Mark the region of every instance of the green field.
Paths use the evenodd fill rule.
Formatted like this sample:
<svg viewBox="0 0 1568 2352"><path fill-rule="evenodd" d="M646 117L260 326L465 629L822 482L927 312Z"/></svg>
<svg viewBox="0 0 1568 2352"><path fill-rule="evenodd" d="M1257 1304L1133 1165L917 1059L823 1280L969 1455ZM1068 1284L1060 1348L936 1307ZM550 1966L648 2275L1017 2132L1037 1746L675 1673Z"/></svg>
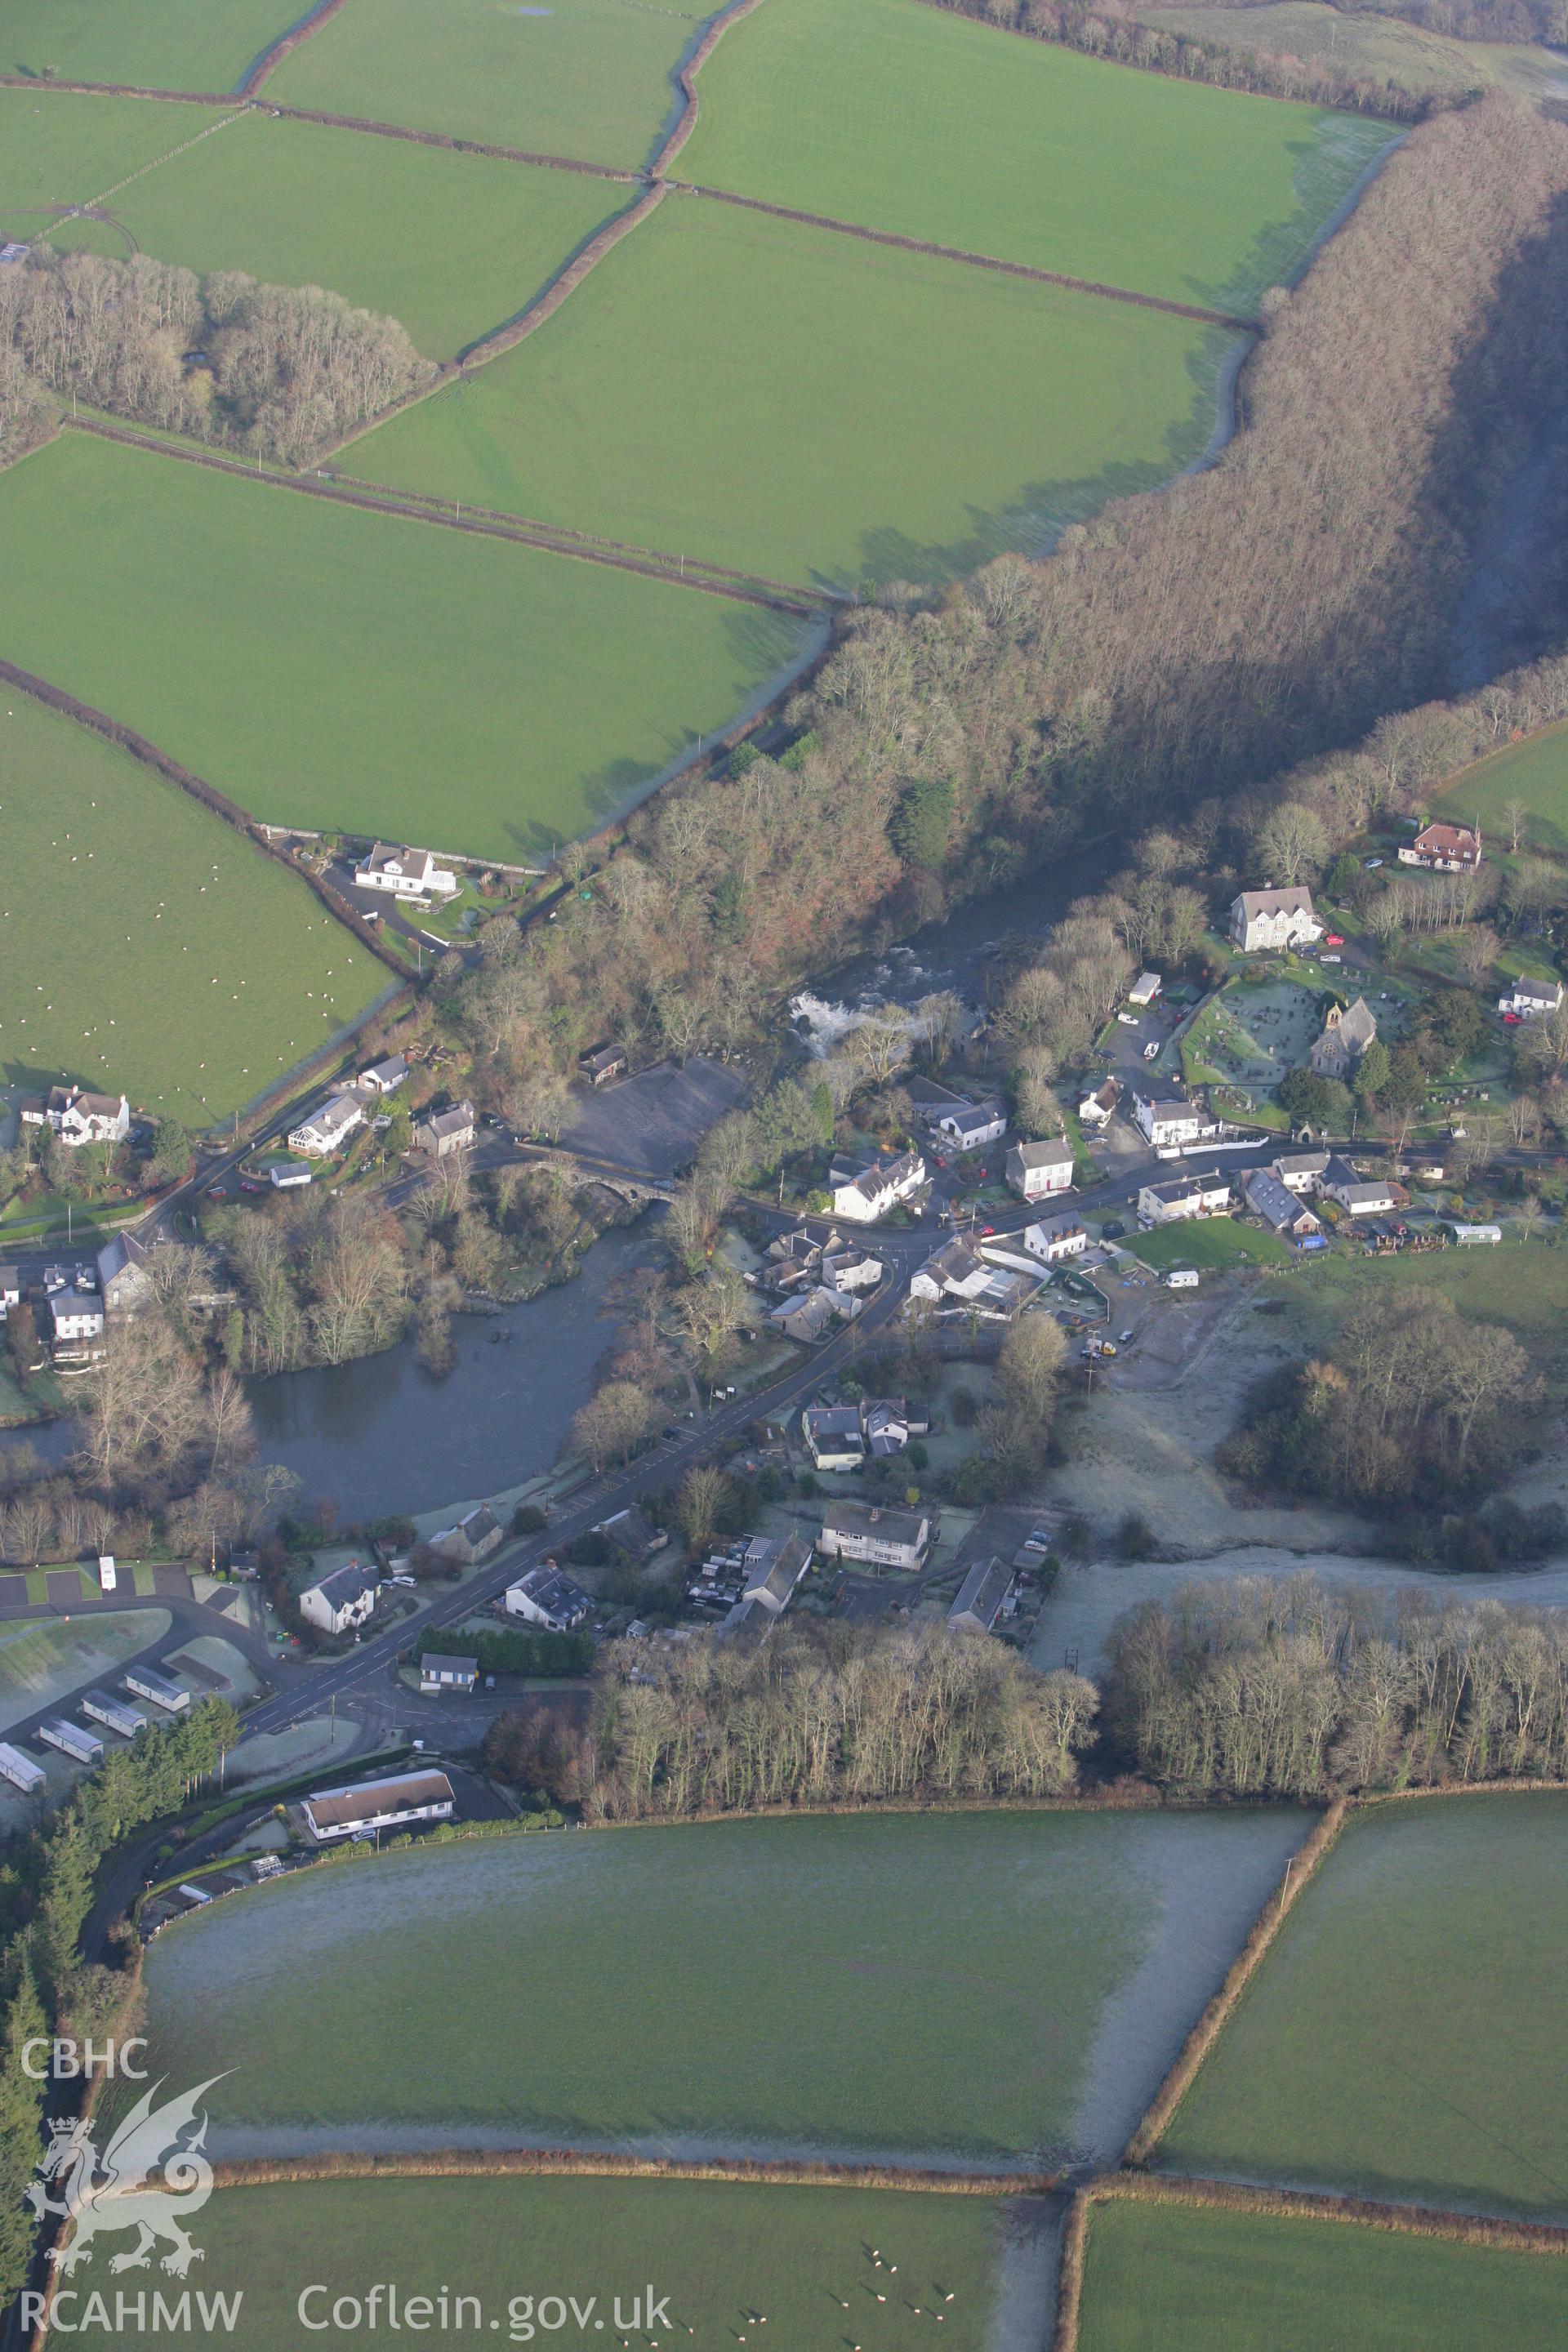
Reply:
<svg viewBox="0 0 1568 2352"><path fill-rule="evenodd" d="M1354 1817L1288 1921L1160 2145L1166 2169L1317 2186L1441 2203L1568 2216L1568 2116L1561 2094L1561 2053L1568 2029L1568 1975L1561 1962L1568 1925L1568 1797L1546 1794L1423 1801Z"/></svg>
<svg viewBox="0 0 1568 2352"><path fill-rule="evenodd" d="M0 640L10 657L129 724L266 821L383 833L457 852L515 857L585 830L624 805L698 734L724 725L803 642L800 626L771 613L528 548L336 505L69 432L0 477L0 525L8 556L0 572Z"/></svg>
<svg viewBox="0 0 1568 2352"><path fill-rule="evenodd" d="M91 202L226 117L219 110L120 99L0 89L0 236L28 238L47 228L55 207Z"/></svg>
<svg viewBox="0 0 1568 2352"><path fill-rule="evenodd" d="M1501 88L1531 100L1562 92L1564 79L1561 58L1547 48L1458 39L1393 16L1322 5L1322 0L1268 0L1261 5L1136 6L1140 23L1247 50L1273 51L1343 74L1390 83L1414 93L1456 93L1481 88Z"/></svg>
<svg viewBox="0 0 1568 2352"><path fill-rule="evenodd" d="M1506 1323L1532 1355L1539 1370L1555 1381L1568 1374L1568 1248L1507 1229L1500 1245L1384 1257L1335 1255L1311 1261L1308 1285L1291 1294L1304 1302L1318 1339L1335 1331L1352 1305L1368 1291L1429 1289L1449 1296L1465 1315Z"/></svg>
<svg viewBox="0 0 1568 2352"><path fill-rule="evenodd" d="M1249 1263L1274 1265L1297 1263L1298 1254L1290 1244L1274 1234L1240 1225L1229 1215L1185 1222L1131 1236L1126 1245L1144 1263L1163 1272L1180 1265L1221 1270Z"/></svg>
<svg viewBox="0 0 1568 2352"><path fill-rule="evenodd" d="M352 2144L396 2143L399 2130L760 2149L961 2150L1005 2162L1044 2147L1105 2147L1123 2138L1300 1836L1302 1817L989 1815L762 1821L449 1844L299 1874L165 1930L146 1958L154 2063L190 2079L237 2070L214 2094L214 2125L224 2147L299 2146L324 2129Z"/></svg>
<svg viewBox="0 0 1568 2352"><path fill-rule="evenodd" d="M349 0L349 5L297 48L267 82L267 98L279 104L315 109L622 168L640 169L649 158L678 103L671 76L707 14L700 6L647 5L646 0L550 0L549 7L506 5L506 0Z"/></svg>
<svg viewBox="0 0 1568 2352"><path fill-rule="evenodd" d="M1507 850L1512 839L1508 803L1517 799L1528 812L1521 829L1521 848L1568 852L1568 720L1508 746L1464 771L1460 777L1436 795L1426 814L1454 822L1480 824L1494 851Z"/></svg>
<svg viewBox="0 0 1568 2352"><path fill-rule="evenodd" d="M1215 426L1217 373L1230 339L1195 324L695 200L672 196L614 250L544 326L512 352L363 438L342 460L353 474L398 488L431 491L793 581L932 581L964 572L1008 545L1038 546L1051 525L1085 516L1112 496L1156 485L1202 452Z"/></svg>
<svg viewBox="0 0 1568 2352"><path fill-rule="evenodd" d="M475 2295L481 2312L453 2313L452 2342L539 2342L566 2347L670 2343L714 2348L750 2339L793 2352L898 2352L941 2309L942 2352L985 2352L1000 2269L1028 2262L1031 2209L981 2197L710 2182L426 2178L225 2188L211 2200L193 2230L205 2257L185 2284L210 2292L245 2292L238 2324L221 2338L240 2352L295 2352L340 2296L365 2298L376 2282L395 2282L400 2297ZM81 2342L124 2348L168 2341L131 2328L95 2330L72 2319ZM557 2322L549 2297L575 2298L580 2310ZM650 2287L658 2315L631 2311ZM300 2294L315 2282L328 2285L302 2306Z"/></svg>
<svg viewBox="0 0 1568 2352"><path fill-rule="evenodd" d="M68 1074L199 1128L247 1103L395 984L393 976L335 920L305 885L226 824L125 753L17 693L0 689L0 838L5 868L0 892L0 1083L33 1087Z"/></svg>
<svg viewBox="0 0 1568 2352"><path fill-rule="evenodd" d="M1079 2352L1474 2352L1480 2346L1507 2346L1510 2352L1555 2352L1562 2344L1568 2283L1562 2260L1338 2224L1112 2200L1091 2209L1081 2313Z"/></svg>
<svg viewBox="0 0 1568 2352"><path fill-rule="evenodd" d="M40 76L50 67L63 79L220 94L236 87L256 57L304 13L305 0L5 0L0 44L0 72Z"/></svg>
<svg viewBox="0 0 1568 2352"><path fill-rule="evenodd" d="M237 268L272 284L324 286L362 307L398 319L426 355L441 360L520 310L631 192L603 181L252 113L139 179L108 207L142 252L205 272ZM72 224L57 240L123 254L127 242L110 221ZM156 110L184 123L190 110L172 107ZM63 100L93 110L104 100Z"/></svg>
<svg viewBox="0 0 1568 2352"><path fill-rule="evenodd" d="M1249 310L1264 289L1297 270L1327 217L1391 135L1387 125L1137 73L994 29L913 0L772 0L725 34L700 72L699 126L673 167L682 180L728 188L807 211L1205 307Z"/></svg>
<svg viewBox="0 0 1568 2352"><path fill-rule="evenodd" d="M16 1622L0 1627L0 1732L64 1696L92 1676L110 1677L123 1661L166 1636L172 1621L167 1611L83 1612L71 1621Z"/></svg>

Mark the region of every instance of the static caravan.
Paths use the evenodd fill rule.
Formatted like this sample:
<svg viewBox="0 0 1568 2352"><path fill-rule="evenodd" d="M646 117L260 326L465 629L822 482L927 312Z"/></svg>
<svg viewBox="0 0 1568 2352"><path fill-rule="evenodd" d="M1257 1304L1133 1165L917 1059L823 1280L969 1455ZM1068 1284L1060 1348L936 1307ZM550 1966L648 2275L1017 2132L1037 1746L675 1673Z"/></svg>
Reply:
<svg viewBox="0 0 1568 2352"><path fill-rule="evenodd" d="M145 1699L171 1713L187 1712L192 1702L189 1691L152 1669L144 1666L132 1666L124 1675L122 1686L133 1696Z"/></svg>
<svg viewBox="0 0 1568 2352"><path fill-rule="evenodd" d="M1502 1237L1500 1227L1495 1223L1456 1223L1453 1228L1454 1243L1459 1246L1495 1246L1500 1244Z"/></svg>
<svg viewBox="0 0 1568 2352"><path fill-rule="evenodd" d="M35 1793L45 1786L47 1777L42 1768L14 1746L0 1741L0 1777L26 1794Z"/></svg>
<svg viewBox="0 0 1568 2352"><path fill-rule="evenodd" d="M96 1735L63 1718L45 1720L39 1727L37 1736L40 1741L56 1748L79 1762L91 1766L100 1761L103 1754L103 1743Z"/></svg>
<svg viewBox="0 0 1568 2352"><path fill-rule="evenodd" d="M1195 1269L1177 1269L1169 1273L1166 1277L1166 1286L1172 1289L1196 1289L1199 1286L1199 1272Z"/></svg>
<svg viewBox="0 0 1568 2352"><path fill-rule="evenodd" d="M100 1554L98 1559L98 1570L100 1591L107 1594L116 1591L118 1581L115 1558L111 1555Z"/></svg>
<svg viewBox="0 0 1568 2352"><path fill-rule="evenodd" d="M128 1738L146 1726L147 1718L138 1710L105 1692L94 1690L84 1695L79 1705L82 1714Z"/></svg>

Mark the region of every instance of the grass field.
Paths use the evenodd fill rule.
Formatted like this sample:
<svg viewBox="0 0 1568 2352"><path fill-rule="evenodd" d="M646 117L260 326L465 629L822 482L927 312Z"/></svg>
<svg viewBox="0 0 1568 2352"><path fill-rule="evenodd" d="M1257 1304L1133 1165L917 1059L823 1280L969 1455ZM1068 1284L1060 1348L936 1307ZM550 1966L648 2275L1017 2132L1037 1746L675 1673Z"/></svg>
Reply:
<svg viewBox="0 0 1568 2352"><path fill-rule="evenodd" d="M1555 2352L1563 2338L1564 2265L1552 2258L1321 2222L1113 2200L1094 2207L1089 2221L1079 2352L1471 2352L1480 2345L1506 2345L1510 2352Z"/></svg>
<svg viewBox="0 0 1568 2352"><path fill-rule="evenodd" d="M1505 1239L1496 1247L1452 1248L1437 1253L1375 1258L1334 1255L1311 1262L1305 1286L1294 1294L1307 1300L1322 1335L1335 1329L1352 1303L1367 1292L1424 1287L1452 1297L1466 1316L1506 1323L1531 1352L1541 1370L1556 1380L1568 1372L1568 1248L1505 1230Z"/></svg>
<svg viewBox="0 0 1568 2352"><path fill-rule="evenodd" d="M673 168L680 178L931 241L1212 308L1250 309L1264 288L1296 270L1324 220L1391 135L1387 126L1127 70L906 0L773 0L726 33L700 71L699 126Z"/></svg>
<svg viewBox="0 0 1568 2352"><path fill-rule="evenodd" d="M1298 1254L1288 1243L1270 1232L1242 1226L1229 1216L1185 1222L1130 1237L1127 1246L1146 1264L1163 1272L1177 1265L1222 1270L1247 1264L1272 1265L1298 1263Z"/></svg>
<svg viewBox="0 0 1568 2352"><path fill-rule="evenodd" d="M148 1982L155 2059L189 2078L238 2069L214 2095L215 2144L237 2154L257 2143L233 2127L256 2126L272 2145L397 2143L399 2132L653 2143L667 2148L958 2150L1005 2162L1042 2147L1100 2145L1086 2101L1133 2120L1300 1835L1300 1818L996 1815L758 1821L451 1845L296 1876L166 1932L148 1952ZM550 2031L539 2031L539 1988L549 1987Z"/></svg>
<svg viewBox="0 0 1568 2352"><path fill-rule="evenodd" d="M1166 2168L1415 2198L1421 2201L1568 2216L1568 2116L1561 2095L1560 2055L1568 2029L1568 1979L1561 1962L1568 1924L1568 1797L1546 1794L1425 1801L1354 1818L1296 1909L1189 2093L1158 2153Z"/></svg>
<svg viewBox="0 0 1568 2352"><path fill-rule="evenodd" d="M267 82L267 96L278 103L316 109L633 170L647 163L678 105L672 73L705 18L701 6L647 5L645 0L552 0L548 7L498 5L498 0L443 0L438 11L423 0L349 0L349 5L295 50Z"/></svg>
<svg viewBox="0 0 1568 2352"><path fill-rule="evenodd" d="M537 2341L564 2347L672 2343L715 2348L751 2339L795 2352L900 2352L940 2308L943 2352L985 2352L999 2272L1031 2209L976 2197L708 2182L429 2178L227 2188L212 2197L196 2232L205 2257L187 2284L245 2294L239 2323L225 2338L239 2352L293 2352L302 2342L300 2292L316 2281L331 2287L304 2305L307 2324L325 2318L336 2296L365 2298L376 2282L396 2282L400 2296L476 2295L481 2315L453 2329L454 2341ZM130 2348L167 2337L79 2328L83 2343ZM556 2320L549 2297L575 2298L580 2310ZM649 2319L648 2294L665 2309Z"/></svg>
<svg viewBox="0 0 1568 2352"><path fill-rule="evenodd" d="M257 55L302 15L307 0L6 0L0 35L0 72L40 76L51 66L61 79L222 93L235 88Z"/></svg>
<svg viewBox="0 0 1568 2352"><path fill-rule="evenodd" d="M278 119L254 111L134 182L110 207L142 251L200 271L237 268L272 284L324 286L362 306L398 319L426 355L441 360L520 310L632 191L595 179ZM127 243L110 222L71 224L56 241L122 255ZM188 109L158 110L183 124Z"/></svg>
<svg viewBox="0 0 1568 2352"><path fill-rule="evenodd" d="M1217 372L1230 340L1217 330L691 199L673 196L613 251L553 317L522 345L354 445L342 461L353 475L588 529L792 581L934 580L963 572L1008 545L1037 546L1052 526L1087 514L1111 496L1160 483L1203 450L1215 426Z"/></svg>
<svg viewBox="0 0 1568 2352"><path fill-rule="evenodd" d="M1142 23L1247 50L1274 51L1342 73L1388 82L1416 94L1459 92L1479 88L1502 88L1528 99L1562 91L1565 79L1561 58L1543 47L1460 40L1391 16L1321 5L1323 0L1271 0L1271 4L1239 9L1226 5L1137 6L1134 13Z"/></svg>
<svg viewBox="0 0 1568 2352"><path fill-rule="evenodd" d="M394 984L393 976L331 917L304 884L180 791L105 741L16 693L0 689L0 835L5 868L0 892L0 1082L32 1087L68 1074L201 1127L247 1103Z"/></svg>
<svg viewBox="0 0 1568 2352"><path fill-rule="evenodd" d="M1 477L0 639L11 657L128 723L267 821L381 832L447 850L513 857L583 831L625 804L699 733L725 724L802 643L800 626L763 611L531 549L335 505L68 432Z"/></svg>
<svg viewBox="0 0 1568 2352"><path fill-rule="evenodd" d="M14 1622L0 1627L0 1732L74 1689L89 1676L111 1676L121 1662L166 1635L172 1623L167 1611L94 1612L66 1622Z"/></svg>
<svg viewBox="0 0 1568 2352"><path fill-rule="evenodd" d="M1565 720L1508 746L1465 771L1462 776L1435 798L1428 814L1453 822L1478 823L1498 850L1507 849L1511 839L1509 803L1517 799L1528 812L1521 831L1521 847L1568 853L1568 724Z"/></svg>
<svg viewBox="0 0 1568 2352"><path fill-rule="evenodd" d="M0 89L0 236L30 238L48 227L52 207L90 202L226 117L218 110L110 98Z"/></svg>

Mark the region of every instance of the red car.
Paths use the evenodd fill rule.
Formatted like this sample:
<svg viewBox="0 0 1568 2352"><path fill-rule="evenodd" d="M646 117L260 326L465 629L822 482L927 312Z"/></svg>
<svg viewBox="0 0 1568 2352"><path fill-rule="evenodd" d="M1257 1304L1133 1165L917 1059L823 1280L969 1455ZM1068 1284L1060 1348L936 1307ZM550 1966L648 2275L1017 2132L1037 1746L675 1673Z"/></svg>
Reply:
<svg viewBox="0 0 1568 2352"><path fill-rule="evenodd" d="M989 1237L994 1235L995 1228L991 1224L984 1224L980 1229L983 1237Z"/></svg>
<svg viewBox="0 0 1568 2352"><path fill-rule="evenodd" d="M1342 948L1344 944L1344 940L1342 935L1328 933L1324 944L1331 949Z"/></svg>
<svg viewBox="0 0 1568 2352"><path fill-rule="evenodd" d="M1507 1013L1502 1015L1505 1025L1520 1025L1522 1017L1514 1013Z"/></svg>

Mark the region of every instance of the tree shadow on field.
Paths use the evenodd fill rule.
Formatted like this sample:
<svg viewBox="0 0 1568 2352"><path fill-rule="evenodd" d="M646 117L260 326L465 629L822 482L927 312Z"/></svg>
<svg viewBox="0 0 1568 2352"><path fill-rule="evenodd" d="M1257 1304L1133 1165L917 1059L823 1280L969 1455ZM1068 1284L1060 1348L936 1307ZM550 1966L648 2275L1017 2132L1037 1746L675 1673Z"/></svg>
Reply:
<svg viewBox="0 0 1568 2352"><path fill-rule="evenodd" d="M1255 314L1262 294L1271 287L1297 285L1321 247L1348 217L1407 132L1392 125L1379 126L1386 134L1382 144L1368 153L1367 118L1352 118L1342 131L1337 121L1317 134L1289 141L1295 206L1287 216L1260 224L1225 283L1190 275L1181 281L1181 298L1198 306L1246 316ZM1330 204L1323 201L1331 192L1321 184L1332 170L1334 153L1351 141L1351 174L1347 184L1339 172L1333 172L1334 185L1341 190Z"/></svg>

